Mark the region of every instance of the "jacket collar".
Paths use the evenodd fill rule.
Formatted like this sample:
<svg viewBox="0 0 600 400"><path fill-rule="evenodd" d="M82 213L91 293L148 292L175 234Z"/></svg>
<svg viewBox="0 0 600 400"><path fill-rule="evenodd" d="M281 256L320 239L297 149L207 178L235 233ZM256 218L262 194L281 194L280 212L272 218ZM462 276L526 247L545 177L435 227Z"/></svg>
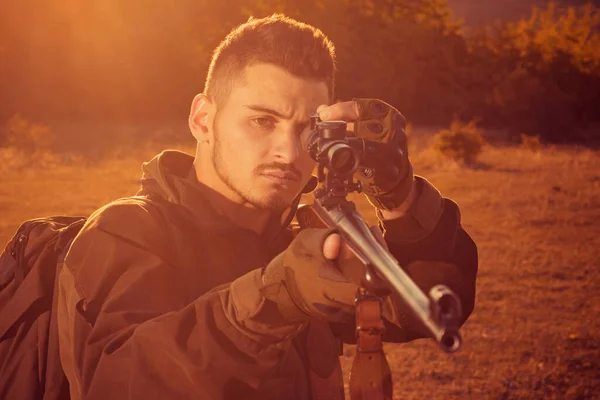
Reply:
<svg viewBox="0 0 600 400"><path fill-rule="evenodd" d="M171 202L182 205L191 211L199 225L216 233L244 229L227 217L218 213L208 200L207 194L211 189L197 181L193 165L193 157L188 154L174 150L166 150L142 165L143 174L141 180L142 186L138 194L143 195L152 194L161 196ZM285 231L292 220L297 209L301 196L298 196L289 208L280 215L274 215L268 222L264 233L260 236L268 242L272 241Z"/></svg>

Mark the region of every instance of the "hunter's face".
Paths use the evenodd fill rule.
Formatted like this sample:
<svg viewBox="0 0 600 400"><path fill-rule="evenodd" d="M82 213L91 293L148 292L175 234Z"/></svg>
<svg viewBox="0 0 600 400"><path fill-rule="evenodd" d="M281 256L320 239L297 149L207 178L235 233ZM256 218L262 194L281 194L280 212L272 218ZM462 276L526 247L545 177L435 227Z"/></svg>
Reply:
<svg viewBox="0 0 600 400"><path fill-rule="evenodd" d="M325 83L299 78L279 67L269 64L258 64L246 68L244 76L236 81L226 102L219 107L212 128L211 154L215 172L228 189L243 202L263 210L281 211L289 206L308 181L315 164L306 151L306 144L309 133L309 119L320 104L328 104L328 91Z"/></svg>

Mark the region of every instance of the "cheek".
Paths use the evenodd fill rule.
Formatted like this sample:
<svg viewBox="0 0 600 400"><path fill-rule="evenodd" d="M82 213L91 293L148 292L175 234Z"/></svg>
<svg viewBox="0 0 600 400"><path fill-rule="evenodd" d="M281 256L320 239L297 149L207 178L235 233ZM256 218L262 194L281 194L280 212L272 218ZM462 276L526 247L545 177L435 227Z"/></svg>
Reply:
<svg viewBox="0 0 600 400"><path fill-rule="evenodd" d="M269 141L258 138L250 132L239 130L232 144L235 151L232 151L231 160L239 166L243 174L252 173L256 168L270 159L269 157L272 146Z"/></svg>
<svg viewBox="0 0 600 400"><path fill-rule="evenodd" d="M248 167L248 163L255 159L262 157L261 153L260 142L255 139L247 126L240 123L230 124L221 128L220 135L223 150L228 152L228 157L235 163Z"/></svg>

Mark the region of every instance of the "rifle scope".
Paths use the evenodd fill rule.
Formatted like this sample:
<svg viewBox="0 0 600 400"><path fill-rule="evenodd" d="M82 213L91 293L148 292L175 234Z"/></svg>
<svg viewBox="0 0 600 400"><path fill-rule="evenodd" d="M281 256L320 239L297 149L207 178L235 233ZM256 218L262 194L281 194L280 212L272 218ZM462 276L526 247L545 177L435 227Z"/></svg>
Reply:
<svg viewBox="0 0 600 400"><path fill-rule="evenodd" d="M311 117L311 132L308 144L308 152L313 159L326 167L331 172L336 175L343 177L349 177L353 175L359 167L360 159L360 155L352 146L352 137L348 135L347 128L347 123L344 121L320 121L316 114Z"/></svg>

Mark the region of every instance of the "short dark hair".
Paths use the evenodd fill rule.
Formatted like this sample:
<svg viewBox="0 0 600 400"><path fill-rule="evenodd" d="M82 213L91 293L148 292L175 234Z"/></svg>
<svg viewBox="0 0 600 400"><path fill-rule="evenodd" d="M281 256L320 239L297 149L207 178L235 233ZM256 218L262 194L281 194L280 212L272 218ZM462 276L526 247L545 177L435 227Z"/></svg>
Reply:
<svg viewBox="0 0 600 400"><path fill-rule="evenodd" d="M214 51L207 75L204 92L218 104L223 104L229 95L233 83L248 66L259 63L269 63L283 68L292 74L304 78L325 82L328 88L330 100L333 99L336 66L335 61L335 49L333 43L319 29L281 14L274 14L268 17L257 19L252 17L245 23L234 28L217 47Z"/></svg>

